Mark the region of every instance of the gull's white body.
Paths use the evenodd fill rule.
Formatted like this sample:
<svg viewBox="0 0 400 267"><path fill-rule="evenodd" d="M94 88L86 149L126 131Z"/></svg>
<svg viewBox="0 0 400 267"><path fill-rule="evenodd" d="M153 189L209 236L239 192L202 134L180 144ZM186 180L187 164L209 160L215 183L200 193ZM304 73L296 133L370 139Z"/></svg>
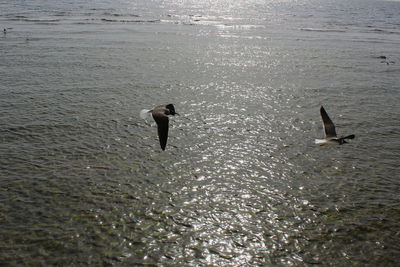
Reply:
<svg viewBox="0 0 400 267"><path fill-rule="evenodd" d="M323 139L315 139L315 144L317 144L321 146L326 145L339 145L339 142L333 140Z"/></svg>

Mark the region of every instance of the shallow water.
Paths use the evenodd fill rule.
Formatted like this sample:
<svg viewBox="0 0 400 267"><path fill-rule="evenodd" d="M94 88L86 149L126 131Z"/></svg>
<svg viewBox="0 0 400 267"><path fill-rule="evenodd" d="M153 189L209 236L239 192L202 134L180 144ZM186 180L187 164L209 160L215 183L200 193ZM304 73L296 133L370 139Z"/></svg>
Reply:
<svg viewBox="0 0 400 267"><path fill-rule="evenodd" d="M400 2L390 1L226 1L111 1L51 3L47 1L0 1L0 26L8 30L0 36L0 237L0 263L7 265L145 265L206 266L353 265L395 265L399 256L400 224L398 165L400 153L399 124L399 86ZM180 114L171 121L167 150L160 151L155 125L139 118L139 111L162 103L173 103ZM320 147L314 144L314 139L324 137L318 112L322 104L336 124L338 134L355 134L356 138L344 146Z"/></svg>

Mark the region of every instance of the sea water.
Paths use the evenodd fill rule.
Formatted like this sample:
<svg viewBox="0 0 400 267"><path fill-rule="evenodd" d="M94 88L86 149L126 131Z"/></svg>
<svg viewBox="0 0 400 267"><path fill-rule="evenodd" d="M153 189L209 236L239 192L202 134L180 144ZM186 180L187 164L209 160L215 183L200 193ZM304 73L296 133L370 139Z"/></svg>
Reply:
<svg viewBox="0 0 400 267"><path fill-rule="evenodd" d="M400 123L400 2L371 0L360 1L284 0L179 0L3 1L0 6L0 98L0 264L7 265L135 266L142 265L189 266L306 266L311 264L341 266L396 265L399 257L400 229L399 191ZM155 124L140 118L140 110L172 102L180 115L170 121L168 145L165 151L160 150ZM319 111L321 104L325 107L339 135L355 134L356 138L341 146L320 147L313 140L324 137Z"/></svg>

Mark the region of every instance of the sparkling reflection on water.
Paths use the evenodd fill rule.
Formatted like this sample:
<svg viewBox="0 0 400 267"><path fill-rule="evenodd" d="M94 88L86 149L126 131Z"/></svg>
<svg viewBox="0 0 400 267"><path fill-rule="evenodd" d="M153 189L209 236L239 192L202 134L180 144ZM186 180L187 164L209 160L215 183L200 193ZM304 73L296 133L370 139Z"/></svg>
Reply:
<svg viewBox="0 0 400 267"><path fill-rule="evenodd" d="M161 9L156 1L121 10L104 0L95 8L82 4L82 10L65 4L66 13L53 14L58 7L48 7L43 13L27 12L16 18L11 4L1 18L13 27L1 40L0 49L4 56L1 61L0 120L0 183L1 263L12 265L166 265L187 266L208 265L237 266L272 265L394 265L399 251L398 166L399 147L398 66L382 64L377 56L385 54L397 61L398 35L391 25L397 19L390 17L383 23L378 10L376 20L357 11L358 22L343 20L342 3L324 3L329 9L306 2L275 1L268 5L254 0L251 4L261 8L250 8L241 1L196 2L192 4L163 2ZM160 151L155 126L140 119L139 110L170 101L181 115L172 119L167 151ZM318 111L322 103L337 125L339 134L356 134L356 139L346 146L322 148L314 145L312 140L323 136ZM368 10L373 2L355 4L354 10ZM387 12L397 6L387 2L383 8ZM379 33L371 31L371 25L380 29Z"/></svg>

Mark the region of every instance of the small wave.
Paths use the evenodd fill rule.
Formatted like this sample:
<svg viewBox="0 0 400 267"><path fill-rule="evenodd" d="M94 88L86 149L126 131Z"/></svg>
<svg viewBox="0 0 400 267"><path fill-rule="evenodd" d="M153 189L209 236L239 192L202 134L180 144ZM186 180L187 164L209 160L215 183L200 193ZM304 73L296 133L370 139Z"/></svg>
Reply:
<svg viewBox="0 0 400 267"><path fill-rule="evenodd" d="M6 13L8 14L4 14L4 17L10 20L17 19L23 19L28 17L24 15L21 15L21 13Z"/></svg>
<svg viewBox="0 0 400 267"><path fill-rule="evenodd" d="M367 32L382 34L400 34L400 32L391 30L382 29L374 28L375 29L367 30Z"/></svg>
<svg viewBox="0 0 400 267"><path fill-rule="evenodd" d="M62 17L72 15L68 12L59 11L60 12L57 12L53 15L57 17Z"/></svg>
<svg viewBox="0 0 400 267"><path fill-rule="evenodd" d="M265 26L264 25L248 24L219 24L215 26L222 29L236 29L247 30L261 28L265 28Z"/></svg>
<svg viewBox="0 0 400 267"><path fill-rule="evenodd" d="M134 14L125 14L113 13L109 12L105 12L102 14L107 16L122 17L140 17L140 15Z"/></svg>
<svg viewBox="0 0 400 267"><path fill-rule="evenodd" d="M101 21L115 23L154 23L159 22L161 21L157 19L151 20L130 20L120 19L122 20L116 19L112 19L102 18Z"/></svg>
<svg viewBox="0 0 400 267"><path fill-rule="evenodd" d="M95 24L97 23L86 21L87 22L77 21L79 22L74 22L71 24L80 25L88 25Z"/></svg>
<svg viewBox="0 0 400 267"><path fill-rule="evenodd" d="M34 19L23 17L24 18L20 17L21 18L15 18L10 20L15 20L28 22L39 23L53 23L62 21L59 19Z"/></svg>
<svg viewBox="0 0 400 267"><path fill-rule="evenodd" d="M338 29L331 29L315 28L300 28L301 31L305 31L318 32L346 32L346 30Z"/></svg>

